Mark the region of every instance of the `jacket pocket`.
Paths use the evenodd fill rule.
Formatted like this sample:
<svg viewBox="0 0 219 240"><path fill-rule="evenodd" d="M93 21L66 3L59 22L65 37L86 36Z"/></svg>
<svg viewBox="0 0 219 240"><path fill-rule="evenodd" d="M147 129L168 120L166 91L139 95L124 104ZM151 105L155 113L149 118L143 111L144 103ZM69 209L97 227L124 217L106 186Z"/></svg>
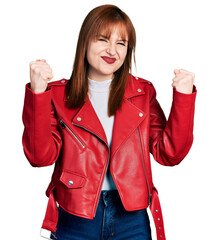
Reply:
<svg viewBox="0 0 219 240"><path fill-rule="evenodd" d="M63 170L62 175L61 173L60 181L68 188L73 189L78 188L82 188L84 186L86 179L87 178L78 174L67 170Z"/></svg>
<svg viewBox="0 0 219 240"><path fill-rule="evenodd" d="M61 127L67 131L73 139L77 140L76 141L82 148L83 149L86 147L82 140L77 136L65 122L61 119L60 118L59 122L61 125Z"/></svg>

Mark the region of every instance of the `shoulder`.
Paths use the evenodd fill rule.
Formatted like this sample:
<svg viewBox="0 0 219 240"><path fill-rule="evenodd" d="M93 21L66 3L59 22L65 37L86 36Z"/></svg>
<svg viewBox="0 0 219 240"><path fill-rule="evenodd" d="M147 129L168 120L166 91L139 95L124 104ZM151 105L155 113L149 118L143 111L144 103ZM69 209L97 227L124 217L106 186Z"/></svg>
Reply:
<svg viewBox="0 0 219 240"><path fill-rule="evenodd" d="M55 87L61 87L65 86L68 82L69 80L64 78L63 79L54 81L48 83L48 88Z"/></svg>
<svg viewBox="0 0 219 240"><path fill-rule="evenodd" d="M136 86L140 86L145 89L154 89L153 83L150 81L144 78L138 76L134 76L130 74L130 78L132 79L132 83Z"/></svg>
<svg viewBox="0 0 219 240"><path fill-rule="evenodd" d="M145 83L151 85L153 85L152 82L149 81L143 78L136 76L131 75L133 80L140 83Z"/></svg>
<svg viewBox="0 0 219 240"><path fill-rule="evenodd" d="M139 89L143 90L144 94L145 92L147 97L148 95L150 99L155 96L156 96L156 91L154 86L152 82L144 78L138 76L134 76L130 74L130 78L131 77L134 89Z"/></svg>
<svg viewBox="0 0 219 240"><path fill-rule="evenodd" d="M150 81L144 78L137 76L135 76L131 74L129 76L135 86L136 85L140 84L143 85L141 84L148 86L146 85L150 86L153 86L153 83Z"/></svg>

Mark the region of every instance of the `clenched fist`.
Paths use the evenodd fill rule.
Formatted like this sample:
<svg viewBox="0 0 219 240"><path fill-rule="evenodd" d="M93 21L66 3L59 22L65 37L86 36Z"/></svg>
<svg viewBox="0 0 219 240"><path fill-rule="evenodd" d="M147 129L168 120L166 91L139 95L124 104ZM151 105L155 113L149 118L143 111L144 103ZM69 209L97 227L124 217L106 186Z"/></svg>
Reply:
<svg viewBox="0 0 219 240"><path fill-rule="evenodd" d="M45 59L41 60L38 60L30 62L30 72L31 90L35 92L36 93L41 93L45 91L47 87L48 83L53 77L52 70L49 65L46 61Z"/></svg>
<svg viewBox="0 0 219 240"><path fill-rule="evenodd" d="M193 84L195 76L194 73L188 71L183 69L175 69L174 71L175 77L171 80L173 80L172 86L179 92L187 94L191 94L193 90Z"/></svg>

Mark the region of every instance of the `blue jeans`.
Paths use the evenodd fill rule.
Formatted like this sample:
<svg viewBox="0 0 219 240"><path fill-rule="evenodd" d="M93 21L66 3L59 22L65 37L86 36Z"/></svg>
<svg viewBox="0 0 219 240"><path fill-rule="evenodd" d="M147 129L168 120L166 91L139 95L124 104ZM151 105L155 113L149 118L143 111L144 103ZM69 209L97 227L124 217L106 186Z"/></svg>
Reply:
<svg viewBox="0 0 219 240"><path fill-rule="evenodd" d="M59 207L59 218L57 228L57 230L54 234L57 240L152 240L151 235L150 223L146 209L134 211L126 211L123 206L117 190L105 190L101 192L96 214L93 220L88 219L76 216L68 213ZM55 238L51 236L51 239L55 239Z"/></svg>

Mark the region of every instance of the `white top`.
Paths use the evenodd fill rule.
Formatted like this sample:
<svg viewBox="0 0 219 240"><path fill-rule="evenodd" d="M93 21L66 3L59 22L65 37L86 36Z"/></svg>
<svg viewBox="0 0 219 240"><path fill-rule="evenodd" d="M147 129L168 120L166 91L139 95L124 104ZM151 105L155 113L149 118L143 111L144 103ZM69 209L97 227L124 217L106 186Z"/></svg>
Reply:
<svg viewBox="0 0 219 240"><path fill-rule="evenodd" d="M94 109L102 125L106 135L109 146L110 148L111 143L113 126L114 120L114 116L108 117L107 112L108 108L108 104L109 90L112 79L107 80L103 81L98 81L92 80L88 78L89 88L88 95ZM111 175L109 168L110 164L110 160L109 162L106 174L103 182L102 189L103 190L109 190L116 189L116 187Z"/></svg>

